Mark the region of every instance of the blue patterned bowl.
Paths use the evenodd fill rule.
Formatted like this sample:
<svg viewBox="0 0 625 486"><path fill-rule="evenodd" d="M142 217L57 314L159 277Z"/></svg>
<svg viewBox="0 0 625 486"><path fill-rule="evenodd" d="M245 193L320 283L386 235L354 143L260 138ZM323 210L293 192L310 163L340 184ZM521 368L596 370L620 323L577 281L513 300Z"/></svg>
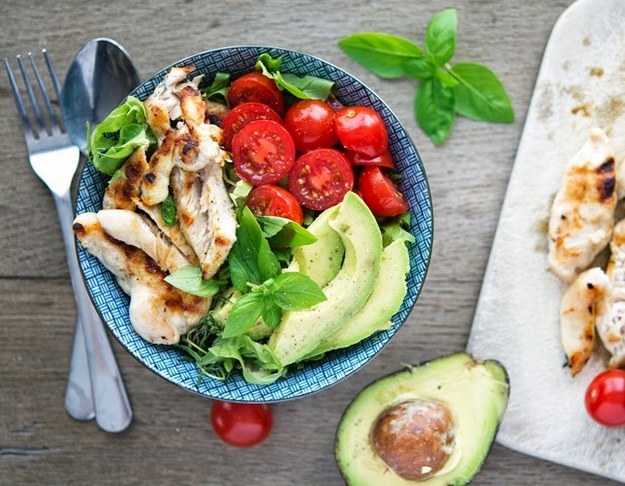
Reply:
<svg viewBox="0 0 625 486"><path fill-rule="evenodd" d="M210 76L219 71L231 73L235 77L252 71L259 55L267 51L272 57L282 56L282 70L300 75L309 74L336 81L336 97L345 105L369 105L381 114L389 130L391 153L402 176L400 185L410 202L412 217L412 232L418 241L409 248L411 268L407 278L408 292L399 311L392 319L394 325L388 330L380 332L350 348L328 353L324 359L308 364L302 369L290 371L287 376L273 384L261 386L248 384L238 373L233 373L225 383L204 377L198 384L198 371L194 363L186 360L181 351L167 346L149 344L139 337L130 326L128 310L129 300L106 269L79 245L79 261L91 296L96 308L114 336L132 355L153 372L185 389L211 398L244 402L271 402L298 398L326 388L349 376L373 358L391 338L407 318L423 285L431 253L432 239L432 216L431 199L424 169L419 155L406 131L388 107L376 94L355 78L339 68L315 57L286 49L256 46L243 46L217 49L190 56L162 70L138 87L132 94L141 99L145 99L173 66L195 66L199 72ZM80 180L77 203L77 213L100 211L107 178L95 170L91 164L86 164Z"/></svg>

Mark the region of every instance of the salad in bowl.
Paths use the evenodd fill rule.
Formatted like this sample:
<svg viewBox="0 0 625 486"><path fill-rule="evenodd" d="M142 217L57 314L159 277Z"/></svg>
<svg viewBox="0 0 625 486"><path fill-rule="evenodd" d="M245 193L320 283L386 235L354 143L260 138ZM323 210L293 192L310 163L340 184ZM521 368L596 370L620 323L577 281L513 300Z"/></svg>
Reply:
<svg viewBox="0 0 625 486"><path fill-rule="evenodd" d="M116 338L136 357L153 371L185 388L213 398L244 401L276 401L309 394L346 377L372 358L405 320L423 283L431 249L431 205L425 175L415 147L393 114L370 90L340 69L311 56L277 48L239 47L210 51L184 59L146 81L88 135L89 160L80 183L74 231L79 242L79 258L94 303Z"/></svg>

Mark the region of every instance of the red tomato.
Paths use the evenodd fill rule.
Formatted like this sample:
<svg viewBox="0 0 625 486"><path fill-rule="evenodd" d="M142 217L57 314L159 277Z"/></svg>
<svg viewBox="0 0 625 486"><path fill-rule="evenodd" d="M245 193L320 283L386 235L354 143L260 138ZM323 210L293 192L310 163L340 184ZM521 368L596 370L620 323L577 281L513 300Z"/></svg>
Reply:
<svg viewBox="0 0 625 486"><path fill-rule="evenodd" d="M223 131L223 139L225 147L229 150L231 149L232 140L235 134L239 132L245 125L254 120L265 119L281 123L282 121L279 115L267 105L255 102L248 102L240 104L235 107L226 115L221 123L221 127Z"/></svg>
<svg viewBox="0 0 625 486"><path fill-rule="evenodd" d="M374 110L368 107L360 106L350 106L342 109L337 112L334 117L336 132L341 143L348 149L359 153L368 158L372 158L380 156L388 150L388 133L384 122L379 114Z"/></svg>
<svg viewBox="0 0 625 486"><path fill-rule="evenodd" d="M591 417L596 421L601 424L608 427L616 427L625 426L625 370L618 369L614 369L603 372L596 376L590 384L586 392L585 399L586 408Z"/></svg>
<svg viewBox="0 0 625 486"><path fill-rule="evenodd" d="M374 166L385 167L394 170L395 166L391 155L389 151L384 152L382 155L372 158L367 158L357 152L349 150L345 150L345 155L352 165L359 166Z"/></svg>
<svg viewBox="0 0 625 486"><path fill-rule="evenodd" d="M284 110L284 99L282 91L278 88L274 81L260 73L256 72L252 72L242 76L233 81L229 88L227 97L229 105L233 107L245 102L257 102L265 104L269 106L281 116Z"/></svg>
<svg viewBox="0 0 625 486"><path fill-rule="evenodd" d="M304 152L319 148L328 148L336 144L338 140L334 126L334 115L335 111L325 102L318 100L303 100L295 103L290 107L286 113L284 121L285 126L291 134L294 140L297 150Z"/></svg>
<svg viewBox="0 0 625 486"><path fill-rule="evenodd" d="M333 149L322 148L305 153L297 159L289 175L289 189L301 205L314 210L324 210L342 201L345 194L352 189L354 182L354 177L351 166L342 153Z"/></svg>
<svg viewBox="0 0 625 486"><path fill-rule="evenodd" d="M295 158L295 147L291 135L283 126L276 122L268 120L256 120L248 123L234 136L232 143L232 155L234 167L239 177L256 186L278 182L281 178L287 174L293 165Z"/></svg>
<svg viewBox="0 0 625 486"><path fill-rule="evenodd" d="M270 433L273 423L272 411L268 405L260 404L255 404L237 403L221 401L214 401L211 410L211 422L214 430L221 440L230 445L241 447L248 447L253 446L263 441Z"/></svg>
<svg viewBox="0 0 625 486"><path fill-rule="evenodd" d="M376 216L385 217L391 217L396 216L405 212L409 209L409 205L403 195L397 188L391 179L386 176L379 167L366 167L361 173L359 179L359 189L366 204Z"/></svg>
<svg viewBox="0 0 625 486"><path fill-rule="evenodd" d="M280 187L272 185L263 185L252 190L248 196L246 204L255 215L273 216L285 218L289 219L301 225L303 221L303 213L301 208L295 197L290 193Z"/></svg>

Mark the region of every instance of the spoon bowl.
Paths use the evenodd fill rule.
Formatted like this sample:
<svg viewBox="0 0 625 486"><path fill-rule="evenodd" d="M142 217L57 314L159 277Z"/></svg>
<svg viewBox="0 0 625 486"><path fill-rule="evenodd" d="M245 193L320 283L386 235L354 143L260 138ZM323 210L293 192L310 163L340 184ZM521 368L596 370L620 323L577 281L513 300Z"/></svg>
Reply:
<svg viewBox="0 0 625 486"><path fill-rule="evenodd" d="M114 40L106 38L98 38L90 41L77 53L71 65L66 77L62 92L61 107L66 129L73 143L78 146L82 153L86 154L86 123L93 127L100 122L135 88L140 84L140 78L137 70L124 48Z"/></svg>

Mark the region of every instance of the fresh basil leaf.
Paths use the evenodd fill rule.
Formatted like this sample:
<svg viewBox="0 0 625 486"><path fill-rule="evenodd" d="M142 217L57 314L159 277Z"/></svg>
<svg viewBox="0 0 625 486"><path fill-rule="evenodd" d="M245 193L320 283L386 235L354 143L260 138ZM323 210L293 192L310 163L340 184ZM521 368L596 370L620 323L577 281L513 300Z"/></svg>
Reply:
<svg viewBox="0 0 625 486"><path fill-rule="evenodd" d="M175 225L177 221L176 216L176 209L174 200L171 194L168 195L161 205L161 213L163 221L166 226L171 227Z"/></svg>
<svg viewBox="0 0 625 486"><path fill-rule="evenodd" d="M300 225L288 219L279 217L269 216L256 216L264 235L269 238L272 247L292 247L303 246L314 243L318 240L314 235Z"/></svg>
<svg viewBox="0 0 625 486"><path fill-rule="evenodd" d="M201 91L207 99L214 99L216 98L227 103L227 96L228 90L230 83L230 74L221 72L217 72L214 78L212 84L202 89Z"/></svg>
<svg viewBox="0 0 625 486"><path fill-rule="evenodd" d="M227 318L222 337L227 338L237 336L244 334L251 328L261 316L263 309L263 302L264 296L260 293L255 293L251 292L244 295L235 302Z"/></svg>
<svg viewBox="0 0 625 486"><path fill-rule="evenodd" d="M481 121L509 123L514 121L515 117L509 97L503 85L494 72L484 65L473 63L458 63L451 68L450 72L459 82L455 89L456 104L455 106L457 113L472 119Z"/></svg>
<svg viewBox="0 0 625 486"><path fill-rule="evenodd" d="M259 285L280 273L280 266L267 241L262 232L258 222L247 206L243 206L239 214L237 234L237 240L230 252L228 260L232 282L234 287L241 292L246 292L248 283Z"/></svg>
<svg viewBox="0 0 625 486"><path fill-rule="evenodd" d="M433 142L436 146L442 144L449 134L455 118L454 99L454 90L441 84L437 79L434 78L423 82L417 92L415 102L415 111L417 120L420 126L425 133Z"/></svg>
<svg viewBox="0 0 625 486"><path fill-rule="evenodd" d="M422 81L430 79L435 75L437 68L432 62L422 58L418 59L410 59L404 62L403 67L404 73L410 77L414 79Z"/></svg>
<svg viewBox="0 0 625 486"><path fill-rule="evenodd" d="M274 303L274 299L270 296L266 296L263 302L262 318L265 323L269 328L274 329L279 325L281 320L282 314L282 309Z"/></svg>
<svg viewBox="0 0 625 486"><path fill-rule="evenodd" d="M298 272L285 272L274 279L279 288L272 295L276 304L285 310L294 311L305 309L326 300L326 297L321 289L310 277Z"/></svg>
<svg viewBox="0 0 625 486"><path fill-rule="evenodd" d="M198 267L189 265L182 268L164 278L164 280L174 287L187 293L201 297L206 298L213 296L220 290L220 284L213 280L202 280L202 270Z"/></svg>
<svg viewBox="0 0 625 486"><path fill-rule="evenodd" d="M426 56L437 64L441 65L449 61L455 52L456 35L457 25L457 13L455 9L446 9L436 14L427 25L424 42Z"/></svg>
<svg viewBox="0 0 625 486"><path fill-rule="evenodd" d="M455 87L460 83L457 79L447 72L440 68L437 68L435 74L436 78L445 86L451 88Z"/></svg>
<svg viewBox="0 0 625 486"><path fill-rule="evenodd" d="M155 139L148 126L144 106L137 98L129 96L124 102L114 110L99 124L92 131L90 127L87 128L87 147L89 159L99 171L111 176L118 170L126 159L137 149L142 146L148 146L155 143Z"/></svg>
<svg viewBox="0 0 625 486"><path fill-rule="evenodd" d="M404 229L400 221L395 221L397 222L390 223L381 227L382 231L382 236L383 246L386 247L396 240L401 240L407 243L415 243L415 237L409 232Z"/></svg>
<svg viewBox="0 0 625 486"><path fill-rule="evenodd" d="M338 40L338 46L355 61L375 74L383 78L397 78L406 74L404 67L407 60L423 57L423 53L417 45L404 38L383 33L367 32L353 34Z"/></svg>
<svg viewBox="0 0 625 486"><path fill-rule="evenodd" d="M292 260L292 252L291 248L287 247L281 248L273 248L272 250L276 256L283 269L289 266Z"/></svg>

